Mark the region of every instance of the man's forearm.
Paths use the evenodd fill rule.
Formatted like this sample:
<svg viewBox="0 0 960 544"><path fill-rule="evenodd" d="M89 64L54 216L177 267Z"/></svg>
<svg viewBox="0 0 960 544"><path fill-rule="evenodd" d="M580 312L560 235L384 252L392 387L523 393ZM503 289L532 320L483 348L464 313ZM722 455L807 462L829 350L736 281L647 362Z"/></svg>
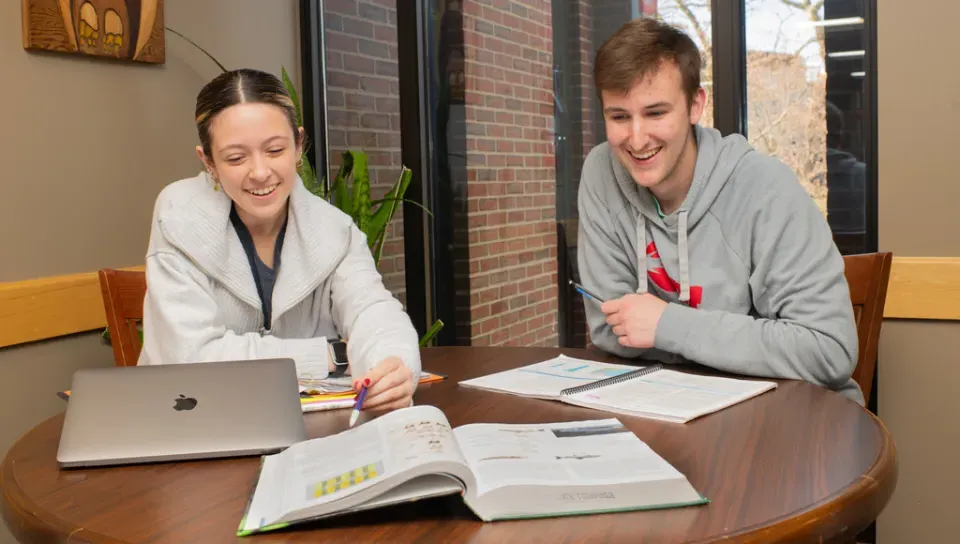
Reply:
<svg viewBox="0 0 960 544"><path fill-rule="evenodd" d="M857 342L849 342L846 348L841 339L826 332L796 323L761 318L721 311L694 309L677 304L669 304L658 325L654 347L682 355L687 359L721 370L745 375L802 380L832 389L840 387L849 380L857 360Z"/></svg>

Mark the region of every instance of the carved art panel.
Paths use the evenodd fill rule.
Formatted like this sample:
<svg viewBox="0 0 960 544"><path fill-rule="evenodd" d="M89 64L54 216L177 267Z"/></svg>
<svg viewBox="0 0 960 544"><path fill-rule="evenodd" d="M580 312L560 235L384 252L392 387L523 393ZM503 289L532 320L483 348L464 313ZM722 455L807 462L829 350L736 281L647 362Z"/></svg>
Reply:
<svg viewBox="0 0 960 544"><path fill-rule="evenodd" d="M22 0L23 16L23 40L25 48L104 57L150 63L163 63L165 59L163 9L163 0Z"/></svg>

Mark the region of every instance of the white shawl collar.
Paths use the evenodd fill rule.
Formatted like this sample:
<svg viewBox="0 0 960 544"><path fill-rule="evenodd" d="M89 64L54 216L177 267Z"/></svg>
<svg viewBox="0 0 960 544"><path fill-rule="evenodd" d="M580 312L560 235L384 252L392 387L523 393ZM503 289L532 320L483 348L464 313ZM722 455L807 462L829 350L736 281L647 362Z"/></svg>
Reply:
<svg viewBox="0 0 960 544"><path fill-rule="evenodd" d="M232 200L222 191L215 191L204 172L196 177L180 182L183 186L177 189L159 213L158 222L164 237L194 262L204 272L239 298L259 310L261 305L247 257L229 217ZM289 198L288 220L273 297L274 320L304 299L326 279L346 253L352 233L352 219L331 204L307 191L298 175Z"/></svg>

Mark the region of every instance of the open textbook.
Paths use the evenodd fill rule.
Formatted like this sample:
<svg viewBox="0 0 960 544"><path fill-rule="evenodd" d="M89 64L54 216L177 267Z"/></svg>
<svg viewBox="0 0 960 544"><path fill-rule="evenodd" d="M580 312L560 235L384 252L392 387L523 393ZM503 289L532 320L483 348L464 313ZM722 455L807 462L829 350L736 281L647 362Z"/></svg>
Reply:
<svg viewBox="0 0 960 544"><path fill-rule="evenodd" d="M427 405L401 409L339 434L298 443L277 454L262 457L260 469L237 534L241 536L282 528L297 523L437 496L459 494L470 509L483 521L689 506L707 502L678 471L615 419L543 424L469 424L452 429L441 410Z"/></svg>
<svg viewBox="0 0 960 544"><path fill-rule="evenodd" d="M459 382L461 385L529 397L559 401L565 403L627 415L684 423L741 402L777 387L775 382L738 379L690 374L666 369L660 364L642 367L607 363L578 359L561 355L553 359L518 368Z"/></svg>

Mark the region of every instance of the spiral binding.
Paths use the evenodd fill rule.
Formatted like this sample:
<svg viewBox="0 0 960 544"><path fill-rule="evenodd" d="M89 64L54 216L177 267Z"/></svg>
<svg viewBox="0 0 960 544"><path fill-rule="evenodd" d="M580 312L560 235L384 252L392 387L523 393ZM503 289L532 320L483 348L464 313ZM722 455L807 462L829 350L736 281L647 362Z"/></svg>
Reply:
<svg viewBox="0 0 960 544"><path fill-rule="evenodd" d="M612 385L618 384L631 379L644 376L657 371L663 369L663 365L659 363L630 372L578 386L565 389L560 392L561 396L573 395Z"/></svg>

